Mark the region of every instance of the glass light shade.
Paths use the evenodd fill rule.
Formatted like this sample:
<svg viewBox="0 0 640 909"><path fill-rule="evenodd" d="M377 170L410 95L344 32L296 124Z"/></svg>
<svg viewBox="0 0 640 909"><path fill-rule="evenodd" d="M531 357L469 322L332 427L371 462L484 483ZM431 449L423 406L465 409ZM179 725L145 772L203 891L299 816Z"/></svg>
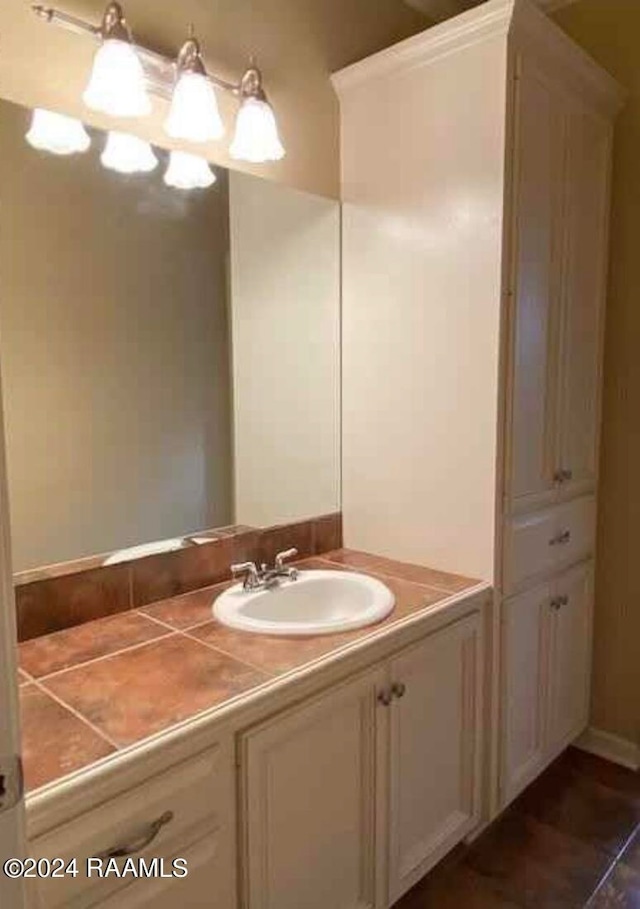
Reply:
<svg viewBox="0 0 640 909"><path fill-rule="evenodd" d="M89 108L117 117L127 117L144 116L151 112L151 103L146 89L144 71L134 47L127 42L119 39L109 38L102 43L95 55L91 77L83 95L83 100Z"/></svg>
<svg viewBox="0 0 640 909"><path fill-rule="evenodd" d="M187 190L199 188L206 188L216 182L216 177L205 158L181 151L171 151L169 164L164 176L164 182L171 187Z"/></svg>
<svg viewBox="0 0 640 909"><path fill-rule="evenodd" d="M85 151L89 148L91 140L83 125L80 121L64 115L42 109L35 109L30 128L25 137L27 141L32 147L59 155L65 155Z"/></svg>
<svg viewBox="0 0 640 909"><path fill-rule="evenodd" d="M230 154L232 158L253 163L259 163L279 160L285 156L285 150L280 139L274 113L268 102L254 97L249 97L244 99L238 112L234 138L230 148Z"/></svg>
<svg viewBox="0 0 640 909"><path fill-rule="evenodd" d="M152 171L158 165L158 160L149 143L137 137L124 133L112 131L108 133L106 144L101 156L101 161L104 167L122 174L144 173Z"/></svg>
<svg viewBox="0 0 640 909"><path fill-rule="evenodd" d="M172 137L193 142L205 142L221 138L225 131L218 107L215 91L209 79L200 73L192 72L184 72L179 77L174 89L169 113L164 125L165 131Z"/></svg>

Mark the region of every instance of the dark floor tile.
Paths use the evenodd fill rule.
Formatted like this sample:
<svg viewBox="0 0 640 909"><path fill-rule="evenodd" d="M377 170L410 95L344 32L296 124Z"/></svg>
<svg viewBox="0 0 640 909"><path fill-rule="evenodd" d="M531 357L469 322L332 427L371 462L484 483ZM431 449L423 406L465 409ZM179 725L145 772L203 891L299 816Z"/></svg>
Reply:
<svg viewBox="0 0 640 909"><path fill-rule="evenodd" d="M130 578L128 565L118 565L40 581L17 587L15 591L18 628L18 640L24 641L87 622L95 619L122 612L130 608Z"/></svg>
<svg viewBox="0 0 640 909"><path fill-rule="evenodd" d="M212 607L217 596L230 585L228 581L222 584L209 587L160 602L144 608L141 612L153 618L163 622L178 630L183 630L212 620Z"/></svg>
<svg viewBox="0 0 640 909"><path fill-rule="evenodd" d="M26 789L30 791L38 788L53 780L58 779L113 753L116 749L96 732L36 686L31 684L22 686L20 690L22 749Z"/></svg>
<svg viewBox="0 0 640 909"><path fill-rule="evenodd" d="M625 864L640 873L640 826L636 831L633 837L622 854L621 859Z"/></svg>
<svg viewBox="0 0 640 909"><path fill-rule="evenodd" d="M601 783L610 788L640 800L640 771L633 771L575 747L570 747L559 760L580 774Z"/></svg>
<svg viewBox="0 0 640 909"><path fill-rule="evenodd" d="M501 897L531 909L578 909L585 904L613 862L609 856L593 847L517 811L510 811L472 845L465 862Z"/></svg>
<svg viewBox="0 0 640 909"><path fill-rule="evenodd" d="M39 678L159 637L170 632L145 616L130 611L123 614L98 620L19 644L20 667L33 677Z"/></svg>
<svg viewBox="0 0 640 909"><path fill-rule="evenodd" d="M196 641L176 633L150 643L50 677L42 684L121 746L125 746L168 728L266 681L268 676L236 660L216 652Z"/></svg>
<svg viewBox="0 0 640 909"><path fill-rule="evenodd" d="M417 885L395 904L394 909L518 909L518 905L503 897L493 889L490 883L467 866L463 865L444 872L435 871Z"/></svg>
<svg viewBox="0 0 640 909"><path fill-rule="evenodd" d="M605 785L596 777L578 772L570 759L563 758L555 763L536 781L526 791L517 802L518 809L546 824L609 853L616 857L640 822L640 801L619 790Z"/></svg>
<svg viewBox="0 0 640 909"><path fill-rule="evenodd" d="M618 863L588 904L588 909L640 909L640 872L623 864Z"/></svg>

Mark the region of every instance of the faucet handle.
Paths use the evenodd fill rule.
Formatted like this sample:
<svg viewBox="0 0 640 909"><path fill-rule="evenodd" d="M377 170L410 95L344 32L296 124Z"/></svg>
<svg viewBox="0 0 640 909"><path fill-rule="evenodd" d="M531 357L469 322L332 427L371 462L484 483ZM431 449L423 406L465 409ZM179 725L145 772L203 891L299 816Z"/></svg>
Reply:
<svg viewBox="0 0 640 909"><path fill-rule="evenodd" d="M298 554L298 550L295 548L291 548L287 550L279 553L275 556L275 566L276 570L283 570L285 561L295 558Z"/></svg>
<svg viewBox="0 0 640 909"><path fill-rule="evenodd" d="M243 585L245 589L250 588L258 583L259 577L258 570L254 562L248 560L248 562L232 564L230 568L231 573L234 578L243 577Z"/></svg>

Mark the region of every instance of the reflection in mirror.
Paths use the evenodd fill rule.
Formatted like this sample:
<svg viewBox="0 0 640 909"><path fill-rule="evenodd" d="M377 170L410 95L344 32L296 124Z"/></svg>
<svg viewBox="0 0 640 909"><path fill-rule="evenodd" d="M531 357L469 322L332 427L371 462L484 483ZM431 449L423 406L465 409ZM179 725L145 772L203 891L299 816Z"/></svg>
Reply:
<svg viewBox="0 0 640 909"><path fill-rule="evenodd" d="M168 152L152 149L160 164L151 173L124 175L101 165L105 136L91 129L91 146L87 153L61 156L32 148L25 140L32 112L0 101L0 202L4 228L0 232L0 343L14 563L17 572L101 554L115 563L128 556L119 551L138 546L135 556L202 543L212 529L233 525L268 526L339 511L339 204L251 177L215 168L216 185L190 192L164 184Z"/></svg>

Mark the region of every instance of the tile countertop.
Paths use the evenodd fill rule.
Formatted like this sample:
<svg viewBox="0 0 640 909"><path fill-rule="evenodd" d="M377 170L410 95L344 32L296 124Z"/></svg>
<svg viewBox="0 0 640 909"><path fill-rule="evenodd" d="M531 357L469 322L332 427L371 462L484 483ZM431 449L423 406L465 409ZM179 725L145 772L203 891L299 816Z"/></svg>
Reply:
<svg viewBox="0 0 640 909"><path fill-rule="evenodd" d="M216 596L230 581L114 616L100 619L19 644L19 654L23 749L26 789L34 790L212 708L314 660L452 596L477 586L479 581L344 549L300 562L299 566L363 571L380 578L394 593L397 604L389 617L377 625L338 634L299 638L258 635L232 630L212 619L211 606Z"/></svg>

